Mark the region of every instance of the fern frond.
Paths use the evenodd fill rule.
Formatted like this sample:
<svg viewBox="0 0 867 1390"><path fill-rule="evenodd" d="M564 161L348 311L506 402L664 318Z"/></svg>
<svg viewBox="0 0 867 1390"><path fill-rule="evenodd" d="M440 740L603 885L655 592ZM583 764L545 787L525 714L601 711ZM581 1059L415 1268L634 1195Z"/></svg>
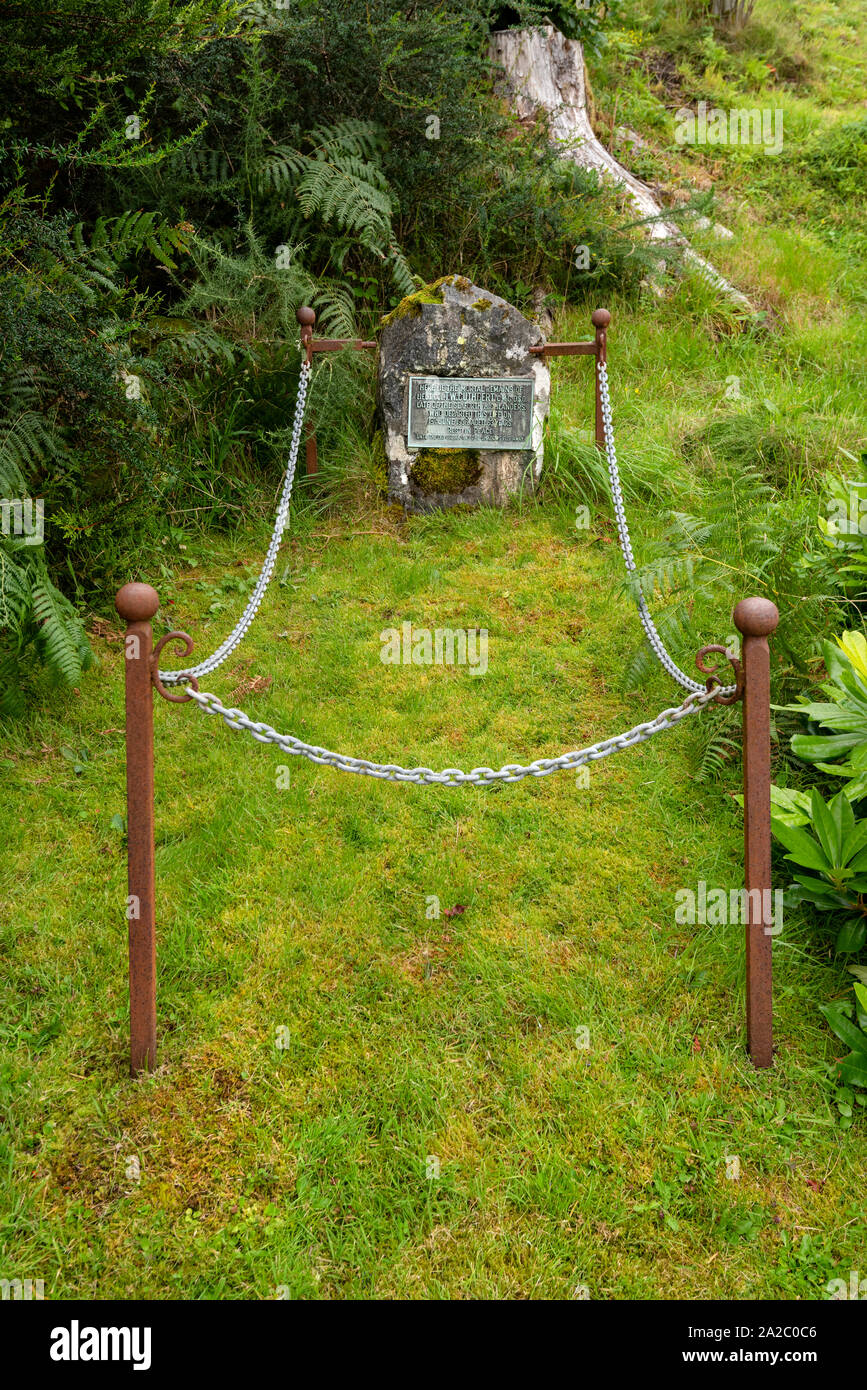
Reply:
<svg viewBox="0 0 867 1390"><path fill-rule="evenodd" d="M28 411L13 419L0 422L0 494L4 497L25 495L29 488L25 477L47 458L60 456L63 452L62 441L43 416L33 411Z"/></svg>
<svg viewBox="0 0 867 1390"><path fill-rule="evenodd" d="M6 641L13 640L17 642L30 621L32 608L32 594L27 565L15 562L14 547L4 537L4 542L0 547L0 629Z"/></svg>
<svg viewBox="0 0 867 1390"><path fill-rule="evenodd" d="M147 250L161 264L171 269L177 269L174 255L187 252L189 233L184 228L167 223L156 212L138 209L110 218L98 218L86 245L81 224L75 224L70 233L75 247L80 255L91 255L94 272L106 275L119 261Z"/></svg>
<svg viewBox="0 0 867 1390"><path fill-rule="evenodd" d="M337 336L352 338L356 333L354 310L354 300L350 289L335 282L320 282L319 288L312 294L313 307L322 314L323 321L331 326Z"/></svg>
<svg viewBox="0 0 867 1390"><path fill-rule="evenodd" d="M26 705L23 688L24 666L20 656L17 652L0 646L0 719L18 719L25 713Z"/></svg>
<svg viewBox="0 0 867 1390"><path fill-rule="evenodd" d="M32 587L32 617L37 626L36 642L45 665L53 678L71 686L79 680L86 663L83 659L83 653L87 645L80 620L72 605L54 586L45 575Z"/></svg>
<svg viewBox="0 0 867 1390"><path fill-rule="evenodd" d="M347 118L329 127L317 127L310 134L310 138L316 150L328 156L341 152L352 155L364 160L371 160L379 154L383 138L381 129L376 123L357 118Z"/></svg>
<svg viewBox="0 0 867 1390"><path fill-rule="evenodd" d="M694 775L694 780L700 783L718 782L728 775L731 765L737 761L741 754L741 744L737 737L733 737L731 731L727 732L725 727L709 725L705 740Z"/></svg>
<svg viewBox="0 0 867 1390"><path fill-rule="evenodd" d="M685 603L677 603L652 614L655 626L664 644L678 661L678 651L682 649L691 653L679 659L681 666L688 672L694 659L695 646L690 613ZM635 689L646 683L659 668L655 655L642 633L642 639L632 655L624 677L625 689Z"/></svg>
<svg viewBox="0 0 867 1390"><path fill-rule="evenodd" d="M308 163L308 157L289 147L278 147L264 159L257 172L257 184L260 192L279 192L293 185Z"/></svg>

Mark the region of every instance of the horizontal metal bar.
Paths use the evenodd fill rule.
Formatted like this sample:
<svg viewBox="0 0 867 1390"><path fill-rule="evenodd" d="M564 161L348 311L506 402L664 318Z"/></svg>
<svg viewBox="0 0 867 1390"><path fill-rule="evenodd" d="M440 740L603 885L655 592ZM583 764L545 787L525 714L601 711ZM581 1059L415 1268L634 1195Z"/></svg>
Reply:
<svg viewBox="0 0 867 1390"><path fill-rule="evenodd" d="M531 346L529 351L536 354L550 356L596 354L596 342L591 340L577 342L563 343L549 343Z"/></svg>
<svg viewBox="0 0 867 1390"><path fill-rule="evenodd" d="M310 345L312 352L328 352L339 351L345 348L351 348L359 350L366 349L376 349L378 344L374 341L359 340L313 339Z"/></svg>

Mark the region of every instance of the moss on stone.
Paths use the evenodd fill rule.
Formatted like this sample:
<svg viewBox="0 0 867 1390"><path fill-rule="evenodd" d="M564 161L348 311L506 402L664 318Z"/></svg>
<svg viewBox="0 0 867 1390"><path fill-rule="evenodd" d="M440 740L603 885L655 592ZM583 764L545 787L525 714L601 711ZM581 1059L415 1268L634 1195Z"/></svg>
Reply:
<svg viewBox="0 0 867 1390"><path fill-rule="evenodd" d="M423 304L443 304L444 300L442 290L443 286L449 284L462 293L467 293L473 288L472 283L466 276L448 275L420 288L400 301L393 310L380 319L381 326L385 327L403 318L420 316ZM471 306L476 309L482 311L492 307L492 301L481 297Z"/></svg>
<svg viewBox="0 0 867 1390"><path fill-rule="evenodd" d="M442 288L445 284L451 284L456 278L451 276L444 276L436 281L424 286L412 294L407 296L388 314L380 318L381 326L385 327L400 319L420 316L423 304L444 304Z"/></svg>
<svg viewBox="0 0 867 1390"><path fill-rule="evenodd" d="M420 451L413 463L411 473L412 482L425 494L452 494L460 492L476 483L482 472L477 450L461 449L429 449Z"/></svg>

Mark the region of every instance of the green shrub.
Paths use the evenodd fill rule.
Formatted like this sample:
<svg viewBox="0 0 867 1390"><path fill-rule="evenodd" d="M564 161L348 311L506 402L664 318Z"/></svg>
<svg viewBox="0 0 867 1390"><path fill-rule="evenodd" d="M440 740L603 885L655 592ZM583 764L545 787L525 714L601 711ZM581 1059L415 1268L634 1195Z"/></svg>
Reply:
<svg viewBox="0 0 867 1390"><path fill-rule="evenodd" d="M851 1051L835 1065L835 1078L844 1084L867 1087L867 980L854 985L854 1001L839 1001L820 1007L833 1031Z"/></svg>
<svg viewBox="0 0 867 1390"><path fill-rule="evenodd" d="M807 826L794 825L776 815L772 815L772 832L788 852L785 857L795 868L794 881L786 897L790 907L807 901L826 912L844 912L845 919L837 934L836 948L839 953L860 952L867 938L867 818L857 818L849 798L841 791L827 804L815 787L810 794L810 818Z"/></svg>

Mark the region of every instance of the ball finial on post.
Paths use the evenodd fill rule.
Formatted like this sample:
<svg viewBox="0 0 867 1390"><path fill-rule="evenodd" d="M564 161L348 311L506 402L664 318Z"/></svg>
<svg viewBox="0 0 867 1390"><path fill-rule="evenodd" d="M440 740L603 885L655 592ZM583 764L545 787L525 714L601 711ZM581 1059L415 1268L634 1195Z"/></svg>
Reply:
<svg viewBox="0 0 867 1390"><path fill-rule="evenodd" d="M117 613L129 623L150 621L159 609L159 596L152 586L139 582L132 582L123 586L116 594L115 605Z"/></svg>
<svg viewBox="0 0 867 1390"><path fill-rule="evenodd" d="M607 328L611 320L611 314L607 309L597 308L590 316L594 328L595 340L593 347L595 358L595 440L597 448L604 450L606 446L606 438L602 394L601 371L602 366L607 363Z"/></svg>
<svg viewBox="0 0 867 1390"><path fill-rule="evenodd" d="M301 328L301 347L305 351L307 364L311 364L313 349L313 328L316 317L314 310L308 306L300 306L297 311L297 319Z"/></svg>
<svg viewBox="0 0 867 1390"><path fill-rule="evenodd" d="M733 610L733 619L737 628L744 636L764 637L776 630L779 620L779 612L773 601L757 596L742 599Z"/></svg>

